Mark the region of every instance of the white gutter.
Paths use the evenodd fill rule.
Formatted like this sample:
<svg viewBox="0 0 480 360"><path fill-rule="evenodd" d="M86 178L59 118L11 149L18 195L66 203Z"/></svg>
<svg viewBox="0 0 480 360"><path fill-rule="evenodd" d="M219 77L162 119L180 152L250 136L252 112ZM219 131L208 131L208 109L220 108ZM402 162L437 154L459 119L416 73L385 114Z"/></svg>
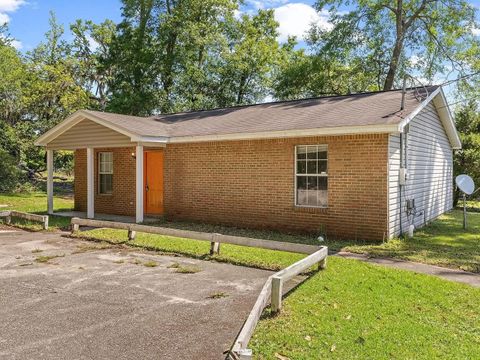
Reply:
<svg viewBox="0 0 480 360"><path fill-rule="evenodd" d="M167 141L170 143L182 143L197 142L216 141L239 140L269 139L274 138L285 138L296 137L319 136L348 135L360 134L381 133L397 133L399 132L397 124L393 124L389 125L378 125L352 126L337 127L314 129L277 131L233 134L211 135L193 136L188 136L172 137Z"/></svg>

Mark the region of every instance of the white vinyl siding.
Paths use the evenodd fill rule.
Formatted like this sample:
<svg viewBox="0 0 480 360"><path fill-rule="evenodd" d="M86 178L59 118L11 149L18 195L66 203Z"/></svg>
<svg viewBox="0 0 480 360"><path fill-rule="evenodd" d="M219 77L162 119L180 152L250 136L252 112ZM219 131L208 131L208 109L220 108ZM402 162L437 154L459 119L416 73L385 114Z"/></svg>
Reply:
<svg viewBox="0 0 480 360"><path fill-rule="evenodd" d="M423 212L424 215L414 217L414 223L416 227L422 226L424 222L433 219L452 208L453 204L453 157L452 148L434 105L430 102L410 123L410 128L407 137L407 171L408 175L406 186L402 186L402 193L400 198L399 178L400 160L400 134L391 134L389 138L389 234L392 237L400 234L400 218L402 218L403 231L406 232L412 218L408 218L405 209L405 200L414 199L417 212Z"/></svg>
<svg viewBox="0 0 480 360"><path fill-rule="evenodd" d="M73 149L89 147L129 146L133 146L130 138L124 135L106 127L98 124L90 120L83 120L56 138L48 144L48 149Z"/></svg>

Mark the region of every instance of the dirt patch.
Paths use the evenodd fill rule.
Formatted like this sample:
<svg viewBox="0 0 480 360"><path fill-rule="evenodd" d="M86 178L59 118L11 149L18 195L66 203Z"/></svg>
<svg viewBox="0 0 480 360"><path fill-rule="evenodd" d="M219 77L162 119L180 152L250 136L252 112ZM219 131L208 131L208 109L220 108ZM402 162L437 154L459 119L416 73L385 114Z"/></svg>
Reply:
<svg viewBox="0 0 480 360"><path fill-rule="evenodd" d="M4 224L0 223L0 230L5 231L16 231L16 229L12 227L8 226Z"/></svg>

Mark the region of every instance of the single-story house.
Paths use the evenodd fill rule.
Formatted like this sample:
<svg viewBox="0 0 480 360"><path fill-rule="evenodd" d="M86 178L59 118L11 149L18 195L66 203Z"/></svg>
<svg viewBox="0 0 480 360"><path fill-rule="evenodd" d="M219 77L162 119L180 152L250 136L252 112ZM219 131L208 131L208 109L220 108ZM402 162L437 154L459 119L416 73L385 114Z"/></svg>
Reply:
<svg viewBox="0 0 480 360"><path fill-rule="evenodd" d="M462 146L442 88L431 86L399 90L276 102L211 110L141 117L86 110L78 111L40 137L35 144L46 147L48 175L48 212L53 213L53 158L55 150L73 150L75 161L75 210L85 212L89 219L97 213L133 216L141 223L146 215L256 228L325 233L328 237L379 240L405 232L411 223L418 227L452 208L453 180L452 152Z"/></svg>

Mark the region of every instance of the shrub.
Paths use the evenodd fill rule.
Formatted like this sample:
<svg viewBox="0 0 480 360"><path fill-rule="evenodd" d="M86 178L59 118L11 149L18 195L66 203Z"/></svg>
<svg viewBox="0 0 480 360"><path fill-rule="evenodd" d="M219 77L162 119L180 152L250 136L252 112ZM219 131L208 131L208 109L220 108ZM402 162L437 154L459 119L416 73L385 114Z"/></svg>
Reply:
<svg viewBox="0 0 480 360"><path fill-rule="evenodd" d="M21 175L16 159L12 156L6 151L0 148L0 192L10 192L16 189L20 181Z"/></svg>

